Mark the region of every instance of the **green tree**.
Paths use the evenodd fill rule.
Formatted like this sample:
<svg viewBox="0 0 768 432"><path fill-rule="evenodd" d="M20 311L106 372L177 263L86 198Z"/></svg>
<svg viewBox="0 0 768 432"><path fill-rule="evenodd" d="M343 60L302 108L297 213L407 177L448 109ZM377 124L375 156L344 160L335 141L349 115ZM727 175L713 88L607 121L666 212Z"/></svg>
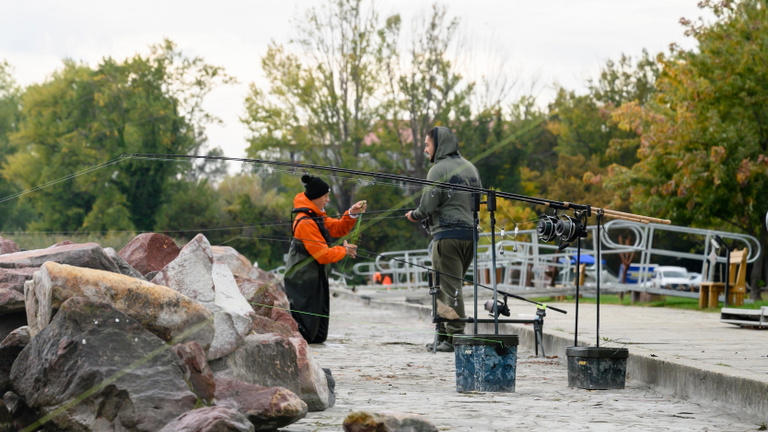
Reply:
<svg viewBox="0 0 768 432"><path fill-rule="evenodd" d="M270 269L284 264L283 256L288 250L288 241L291 236L291 202L293 195L300 189L298 180L293 177L287 178L293 186L292 192L280 192L278 188L270 186L261 175L249 173L226 177L218 186L217 193L221 200L221 208L224 213L220 221L234 228L217 232L213 237L220 239L220 243L225 242L259 264L261 268ZM277 176L272 175L265 178L272 180Z"/></svg>
<svg viewBox="0 0 768 432"><path fill-rule="evenodd" d="M404 57L399 48L401 20L397 15L387 20L385 28L380 33L381 47L385 63L383 88L386 95L382 114L387 120L388 132L383 135L397 143L395 158L399 163L398 170L419 178L425 178L427 163L423 150L424 139L431 128L437 124L456 128L469 120L471 113L469 101L475 84L466 81L446 55L453 42L459 23L458 18L448 19L446 8L434 4L428 19L424 24L414 23L413 28L419 29L412 36L412 42ZM493 106L487 111L492 113Z"/></svg>
<svg viewBox="0 0 768 432"><path fill-rule="evenodd" d="M595 80L589 80L589 92L597 102L606 105L617 107L625 103L635 101L642 105L649 101L656 91L655 83L660 72L661 64L644 49L643 49L640 57L636 62L630 55L622 54L618 61L608 60L601 69L599 78Z"/></svg>
<svg viewBox="0 0 768 432"><path fill-rule="evenodd" d="M630 188L634 209L656 215L669 217L675 223L742 231L757 236L765 249L768 237L763 221L768 205L768 117L768 70L764 67L768 56L768 12L763 1L746 0L741 2L702 2L702 6L711 10L716 18L712 24L684 20L688 32L698 43L698 49L690 51L676 48L662 60L663 70L657 82L658 92L652 102L642 106L635 102L626 103L614 114L622 127L640 133L639 162L612 180L615 188ZM764 277L766 260L764 254L752 270L752 296L759 296L758 282Z"/></svg>
<svg viewBox="0 0 768 432"><path fill-rule="evenodd" d="M207 179L202 179L197 181L177 180L170 182L167 194L168 198L159 208L157 216L155 230L167 233L172 236L190 239L200 232L204 233L214 245L221 240L218 232L209 230L220 226L223 212L220 198Z"/></svg>
<svg viewBox="0 0 768 432"><path fill-rule="evenodd" d="M588 81L589 92L583 95L560 88L555 99L549 106L549 119L546 127L556 136L557 163L554 169L541 171L542 189L554 199L584 203L621 210L629 209L629 193L620 189L607 190L604 183L616 173L638 162L637 152L640 142L636 131L619 127L612 115L618 105L630 102L641 105L647 103L656 91L655 83L661 65L644 50L637 61L624 54L617 61L609 60L602 69L598 79Z"/></svg>
<svg viewBox="0 0 768 432"><path fill-rule="evenodd" d="M0 61L0 164L4 163L8 156L14 153L15 149L10 141L10 136L17 131L21 112L20 102L22 90L15 81L12 74L12 67L5 61ZM10 199L0 204L0 226L4 229L21 229L31 217L30 208L25 203L15 199ZM0 198L10 197L19 192L19 188L13 183L0 177Z"/></svg>
<svg viewBox="0 0 768 432"><path fill-rule="evenodd" d="M376 36L379 30L378 16L374 10L364 6L362 0L329 0L325 8L311 8L307 13L305 21L296 27L298 36L287 45L272 43L262 61L262 66L270 85L266 91L253 84L246 100L247 115L244 121L251 130L250 144L247 153L255 157L264 152L310 163L360 169L370 168L386 155L376 148L381 144L366 138L379 118L375 96L380 87L380 73L383 63ZM332 200L340 209L351 206L356 184L331 178Z"/></svg>
<svg viewBox="0 0 768 432"><path fill-rule="evenodd" d="M28 87L22 98L21 120L17 131L11 137L12 145L19 150L7 158L2 171L5 178L26 189L78 172L84 168L109 161L124 153L188 153L198 151L204 143L203 126L212 119L199 108L203 98L215 83L227 79L220 68L205 64L202 59L184 57L169 40L152 48L148 56L138 55L120 62L106 57L95 69L66 59L63 67L46 82ZM86 223L91 227L149 230L154 228L156 215L167 196L169 181L193 169L190 163L128 159L87 175L79 176L50 186L26 197L40 217L31 227L72 231L82 229ZM113 205L110 216L101 215L109 203Z"/></svg>

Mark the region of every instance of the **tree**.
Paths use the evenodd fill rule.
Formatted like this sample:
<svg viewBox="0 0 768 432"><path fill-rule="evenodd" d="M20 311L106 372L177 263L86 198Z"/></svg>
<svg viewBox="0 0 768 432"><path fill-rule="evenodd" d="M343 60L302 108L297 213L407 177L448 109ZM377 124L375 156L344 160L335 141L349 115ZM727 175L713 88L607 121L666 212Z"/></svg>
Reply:
<svg viewBox="0 0 768 432"><path fill-rule="evenodd" d="M10 136L17 131L21 112L20 101L22 91L13 78L11 65L4 61L0 61L0 164L4 163L8 156L14 153L15 149L10 141ZM4 229L17 229L23 227L24 223L31 217L29 207L15 199L10 199L0 204L0 226ZM0 198L10 197L19 192L19 188L11 182L5 179L0 179Z"/></svg>
<svg viewBox="0 0 768 432"><path fill-rule="evenodd" d="M202 59L182 57L171 41L152 47L149 57L138 55L120 62L106 57L95 69L66 59L62 69L56 72L49 81L28 87L22 97L21 118L18 129L11 137L12 145L19 149L3 165L2 176L24 188L29 188L78 172L86 167L102 164L126 153L186 153L198 151L204 142L203 127L211 118L199 108L204 96L217 81L227 79L220 68L205 64ZM41 217L32 226L41 229L80 230L86 223L91 227L149 230L154 228L156 215L168 192L169 181L191 170L191 163L129 159L103 168L92 174L79 176L50 186L26 197ZM101 214L110 204L115 207L106 219Z"/></svg>
<svg viewBox="0 0 768 432"><path fill-rule="evenodd" d="M211 237L231 246L258 263L261 268L270 269L284 264L283 255L288 251L291 228L291 194L279 192L278 188L269 185L260 174L246 173L225 178L218 186L217 193L221 200L221 208L223 213L218 223L236 228L216 231ZM297 179L289 176L289 186L293 186L292 191L301 190ZM265 178L272 180L276 176L272 175Z"/></svg>
<svg viewBox="0 0 768 432"><path fill-rule="evenodd" d="M657 83L658 91L651 103L642 106L635 102L625 103L614 115L624 129L634 131L640 135L639 162L624 171L613 180L613 187L629 187L635 210L668 217L675 223L742 231L757 236L765 249L768 237L763 221L768 205L765 197L768 192L768 98L768 70L764 67L768 54L768 12L763 1L747 0L738 3L704 1L701 6L711 10L716 18L713 24L683 20L689 34L698 41L698 49L689 51L674 47L668 56L661 58L663 68ZM752 271L752 296L757 297L766 262L764 253Z"/></svg>
<svg viewBox="0 0 768 432"><path fill-rule="evenodd" d="M589 80L589 92L597 102L607 106L617 107L625 103L635 101L642 105L649 101L656 92L655 82L660 72L660 64L649 54L647 50L643 49L640 58L635 62L631 56L622 53L618 61L608 60L601 70L598 81Z"/></svg>
<svg viewBox="0 0 768 432"><path fill-rule="evenodd" d="M447 9L434 4L425 26L414 23L414 28L422 28L414 36L407 57L404 61L397 46L400 30L400 16L390 18L380 36L385 64L385 91L384 116L388 119L389 137L396 140L400 155L404 158L400 169L409 175L420 178L425 176L427 163L423 150L424 139L431 128L436 125L457 126L469 119L471 114L469 100L474 88L474 83L466 82L446 55L448 48L452 45L459 23L458 19L447 19ZM492 112L494 107L489 107L488 112Z"/></svg>
<svg viewBox="0 0 768 432"><path fill-rule="evenodd" d="M370 168L387 156L378 148L381 144L367 139L380 116L375 98L380 88L380 71L383 67L383 59L377 46L378 16L373 9L364 8L362 0L328 0L328 7L321 9L313 8L308 11L305 22L297 26L298 36L287 46L273 42L261 62L270 86L266 92L253 84L246 102L247 115L244 121L251 130L250 145L247 151L250 156L257 156L265 151L278 155L310 163L360 169ZM342 181L334 176L330 182L333 190L332 199L339 208L349 208L357 183ZM296 49L300 55L293 53L290 48Z"/></svg>
<svg viewBox="0 0 768 432"><path fill-rule="evenodd" d="M549 119L546 127L556 136L557 165L553 171L543 170L541 178L544 182L542 189L555 199L584 203L621 210L629 209L629 194L619 189L605 189L605 182L618 172L637 163L637 152L640 142L635 131L619 127L612 115L617 106L626 103L645 104L656 92L655 82L659 72L660 65L644 50L636 63L630 56L623 54L618 61L609 60L602 69L598 79L589 81L589 93L582 95L560 88L555 99L549 106Z"/></svg>

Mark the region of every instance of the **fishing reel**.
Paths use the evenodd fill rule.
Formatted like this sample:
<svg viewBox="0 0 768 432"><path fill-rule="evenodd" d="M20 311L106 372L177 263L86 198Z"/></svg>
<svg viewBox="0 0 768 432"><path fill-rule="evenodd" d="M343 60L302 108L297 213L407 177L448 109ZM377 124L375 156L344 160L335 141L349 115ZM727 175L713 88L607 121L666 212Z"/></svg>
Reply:
<svg viewBox="0 0 768 432"><path fill-rule="evenodd" d="M556 227L559 220L557 215L542 215L539 220L537 227L537 233L541 241L546 242L550 242L554 240L557 236L556 231Z"/></svg>
<svg viewBox="0 0 768 432"><path fill-rule="evenodd" d="M499 315L510 316L510 312L509 308L507 304L507 299L505 295L504 301L498 300L496 301L497 307L496 311L497 311L495 318ZM494 306L494 302L492 299L486 301L484 305L484 309L489 312L490 315L493 316Z"/></svg>
<svg viewBox="0 0 768 432"><path fill-rule="evenodd" d="M537 225L537 233L541 241L546 242L550 242L559 239L560 249L564 248L569 244L579 238L583 238L587 236L587 211L576 211L574 216L562 215L542 215Z"/></svg>

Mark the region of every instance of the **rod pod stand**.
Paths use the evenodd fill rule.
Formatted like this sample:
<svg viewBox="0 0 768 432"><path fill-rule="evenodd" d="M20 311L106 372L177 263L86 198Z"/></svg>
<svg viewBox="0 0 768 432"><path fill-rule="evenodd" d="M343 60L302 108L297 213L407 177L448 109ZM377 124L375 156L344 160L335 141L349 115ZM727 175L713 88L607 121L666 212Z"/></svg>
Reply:
<svg viewBox="0 0 768 432"><path fill-rule="evenodd" d="M478 260L478 244L479 232L478 234L479 217L478 213L480 209L481 196L479 192L475 192L472 194L473 200L473 249L474 254L473 267L473 286L474 292L473 296L474 304L474 312L473 335L478 335L478 324L477 320L478 316L478 270L477 266Z"/></svg>
<svg viewBox="0 0 768 432"><path fill-rule="evenodd" d="M499 335L498 310L498 292L496 276L496 263L495 240L495 221L496 199L496 192L490 189L487 194L487 199L486 203L490 218L491 244L492 267L491 272L491 281L494 294L493 298L494 304L493 308L494 322L494 335Z"/></svg>
<svg viewBox="0 0 768 432"><path fill-rule="evenodd" d="M596 214L597 219L596 240L596 343L593 347L588 346L578 347L578 308L580 252L580 237L577 244L576 316L575 339L574 347L566 347L568 374L568 386L591 390L604 389L624 389L626 379L626 366L628 355L628 348L599 347L600 335L599 331L600 323L600 296L601 264L600 235L603 212L600 208Z"/></svg>
<svg viewBox="0 0 768 432"><path fill-rule="evenodd" d="M576 292L575 297L575 316L574 339L574 347L578 347L578 335L579 313L580 284L580 263L581 243L581 239L579 236L577 239L576 272L575 283Z"/></svg>
<svg viewBox="0 0 768 432"><path fill-rule="evenodd" d="M432 298L432 315L433 323L435 323L435 334L433 342L432 351L434 353L438 352L436 350L438 342L440 331L440 323L442 322L439 318L437 312L437 296L439 292L439 273L434 273L430 271L428 274L428 278L429 292Z"/></svg>

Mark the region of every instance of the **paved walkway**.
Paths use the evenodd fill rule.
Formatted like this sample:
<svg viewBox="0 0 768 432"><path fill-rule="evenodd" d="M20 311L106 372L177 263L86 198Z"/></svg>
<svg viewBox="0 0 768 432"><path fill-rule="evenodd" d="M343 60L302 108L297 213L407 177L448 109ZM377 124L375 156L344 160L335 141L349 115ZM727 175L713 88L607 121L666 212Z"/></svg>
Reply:
<svg viewBox="0 0 768 432"><path fill-rule="evenodd" d="M359 300L342 296L333 298L329 339L324 345L312 345L312 351L324 367L330 367L337 382L337 405L326 411L308 414L306 418L283 430L290 431L339 431L346 415L355 410L406 412L423 415L443 431L565 430L574 431L737 431L758 430L760 424L742 420L740 416L706 406L665 396L636 381L629 381L625 390L589 391L567 387L567 369L555 358L537 358L523 346L518 354L516 389L515 393L456 393L453 354L439 353L435 355L425 351L424 343L432 338L432 325L408 307L395 307L393 302L365 305ZM551 311L545 322L545 329L568 333L568 321L555 319ZM655 342L664 342L661 335L649 333Z"/></svg>

